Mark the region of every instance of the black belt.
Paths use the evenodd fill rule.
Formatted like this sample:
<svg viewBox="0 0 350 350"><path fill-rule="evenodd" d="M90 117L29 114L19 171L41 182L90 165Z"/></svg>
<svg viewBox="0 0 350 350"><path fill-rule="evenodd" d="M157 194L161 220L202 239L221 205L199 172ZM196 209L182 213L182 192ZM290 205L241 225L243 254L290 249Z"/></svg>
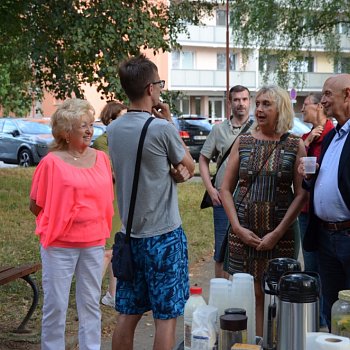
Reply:
<svg viewBox="0 0 350 350"><path fill-rule="evenodd" d="M350 228L350 219L349 221L335 222L327 222L320 219L319 220L321 226L328 230L333 231L337 231L344 230Z"/></svg>

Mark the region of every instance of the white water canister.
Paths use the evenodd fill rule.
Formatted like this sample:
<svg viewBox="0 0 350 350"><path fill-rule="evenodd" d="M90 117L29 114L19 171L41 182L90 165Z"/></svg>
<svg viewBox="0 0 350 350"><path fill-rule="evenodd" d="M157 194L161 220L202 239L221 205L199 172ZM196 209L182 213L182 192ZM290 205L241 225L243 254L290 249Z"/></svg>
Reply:
<svg viewBox="0 0 350 350"><path fill-rule="evenodd" d="M202 295L202 288L197 286L192 286L194 287L190 287L190 296L185 305L184 314L184 350L191 350L191 338L192 328L193 312L200 306L207 305Z"/></svg>
<svg viewBox="0 0 350 350"><path fill-rule="evenodd" d="M233 275L232 282L231 291L229 295L229 307L242 308L246 310L246 314L248 318L247 329L247 342L250 344L256 344L256 326L255 322L256 318L255 298L254 279L252 275L244 273L236 273Z"/></svg>

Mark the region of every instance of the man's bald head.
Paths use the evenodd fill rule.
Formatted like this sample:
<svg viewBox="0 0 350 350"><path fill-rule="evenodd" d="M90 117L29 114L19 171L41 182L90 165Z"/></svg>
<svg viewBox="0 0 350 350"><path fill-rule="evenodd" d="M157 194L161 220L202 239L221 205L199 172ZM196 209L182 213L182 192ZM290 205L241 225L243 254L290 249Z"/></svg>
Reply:
<svg viewBox="0 0 350 350"><path fill-rule="evenodd" d="M338 74L340 75L333 76L327 79L324 84L322 93L324 93L322 97L321 102L324 108L327 117L332 117L336 118L339 124L342 125L350 118L350 74Z"/></svg>
<svg viewBox="0 0 350 350"><path fill-rule="evenodd" d="M350 74L347 74L343 73L345 74L340 74L331 77L326 80L324 86L327 84L329 84L333 86L340 91L343 91L346 87L350 88Z"/></svg>

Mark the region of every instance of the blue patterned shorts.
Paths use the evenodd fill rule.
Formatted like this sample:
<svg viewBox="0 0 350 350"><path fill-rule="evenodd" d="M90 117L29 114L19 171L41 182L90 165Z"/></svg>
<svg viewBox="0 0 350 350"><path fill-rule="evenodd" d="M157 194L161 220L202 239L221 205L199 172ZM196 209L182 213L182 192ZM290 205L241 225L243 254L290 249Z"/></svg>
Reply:
<svg viewBox="0 0 350 350"><path fill-rule="evenodd" d="M116 302L116 310L123 314L132 315L141 314L152 309L154 318L164 320L178 317L183 314L185 304L189 296L188 262L187 245L187 240L184 232L181 226L171 232L157 236L148 238L131 238L131 244L135 270L135 276L133 281L117 281Z"/></svg>

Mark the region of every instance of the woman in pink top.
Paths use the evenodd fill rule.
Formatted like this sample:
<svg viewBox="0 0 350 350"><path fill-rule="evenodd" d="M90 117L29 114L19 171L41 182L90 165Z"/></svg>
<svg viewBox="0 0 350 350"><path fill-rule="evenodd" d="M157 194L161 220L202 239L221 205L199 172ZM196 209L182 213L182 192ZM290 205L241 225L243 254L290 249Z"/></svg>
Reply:
<svg viewBox="0 0 350 350"><path fill-rule="evenodd" d="M76 299L79 321L79 349L100 349L101 329L101 317L99 304L105 241L110 236L113 212L113 187L110 163L108 157L102 152L89 147L93 133L94 110L88 101L71 98L58 107L51 120L54 142L48 155L42 159L34 173L30 197L30 209L36 217L36 233L40 238L43 273L42 282L44 294L41 345L42 350L65 349L65 323L71 285L73 274L76 279Z"/></svg>

